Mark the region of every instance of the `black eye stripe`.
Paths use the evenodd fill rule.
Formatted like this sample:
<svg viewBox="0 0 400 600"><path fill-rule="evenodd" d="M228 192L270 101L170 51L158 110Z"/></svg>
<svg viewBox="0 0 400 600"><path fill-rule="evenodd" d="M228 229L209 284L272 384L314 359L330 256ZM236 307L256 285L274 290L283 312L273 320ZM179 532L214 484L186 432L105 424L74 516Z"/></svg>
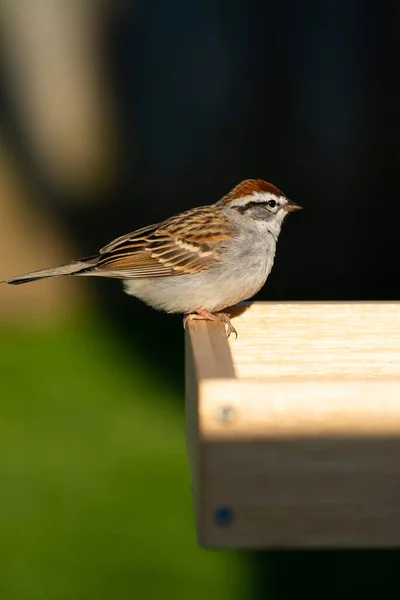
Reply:
<svg viewBox="0 0 400 600"><path fill-rule="evenodd" d="M255 201L251 201L246 204L247 205L237 206L232 206L237 210L242 214L243 214L250 209L257 206L262 206L266 207L269 206L270 201L260 202Z"/></svg>

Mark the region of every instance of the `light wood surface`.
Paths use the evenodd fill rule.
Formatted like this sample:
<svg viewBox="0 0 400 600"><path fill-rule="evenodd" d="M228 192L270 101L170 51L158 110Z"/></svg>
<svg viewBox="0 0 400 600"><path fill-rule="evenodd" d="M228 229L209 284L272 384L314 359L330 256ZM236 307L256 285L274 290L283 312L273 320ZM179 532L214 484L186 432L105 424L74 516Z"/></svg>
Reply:
<svg viewBox="0 0 400 600"><path fill-rule="evenodd" d="M232 320L239 334L236 341L232 335L229 341L237 377L279 377L298 376L347 378L356 377L368 378L399 375L400 355L400 303L387 302L331 303L306 302L302 303L250 303L247 310L237 309L241 314Z"/></svg>
<svg viewBox="0 0 400 600"><path fill-rule="evenodd" d="M222 327L216 323L190 322L186 330L187 428L199 541L208 548L336 548L389 547L400 543L400 303L256 303L246 307L238 307L233 322L240 337L228 341ZM215 517L222 514L230 516L224 525Z"/></svg>

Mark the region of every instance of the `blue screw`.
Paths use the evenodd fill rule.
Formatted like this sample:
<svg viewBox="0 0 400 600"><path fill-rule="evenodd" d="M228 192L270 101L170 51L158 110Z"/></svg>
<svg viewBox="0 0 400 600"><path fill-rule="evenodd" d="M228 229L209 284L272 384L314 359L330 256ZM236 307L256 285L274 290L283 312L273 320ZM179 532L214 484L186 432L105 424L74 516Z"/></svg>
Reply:
<svg viewBox="0 0 400 600"><path fill-rule="evenodd" d="M233 513L232 509L231 509L227 507L222 507L215 510L214 517L216 524L222 527L226 527L232 524L234 516Z"/></svg>

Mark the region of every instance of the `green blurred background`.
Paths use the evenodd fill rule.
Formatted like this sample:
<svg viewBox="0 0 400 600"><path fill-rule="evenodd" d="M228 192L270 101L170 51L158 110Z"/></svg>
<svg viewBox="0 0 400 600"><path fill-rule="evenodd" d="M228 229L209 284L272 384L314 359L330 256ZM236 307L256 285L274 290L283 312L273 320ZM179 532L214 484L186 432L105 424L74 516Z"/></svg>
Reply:
<svg viewBox="0 0 400 600"><path fill-rule="evenodd" d="M395 299L399 297L398 222L398 180L400 79L398 69L400 13L395 0L302 2L258 0L150 0L86 0L78 3L64 0L0 0L0 278L55 265L92 253L115 237L193 206L214 202L242 179L257 176L271 181L306 209L284 228L272 274L258 299ZM399 595L398 552L213 552L199 549L196 539L184 426L183 319L155 312L122 293L119 282L69 278L16 287L0 285L0 599L8 600L107 598L201 599L371 598Z"/></svg>
<svg viewBox="0 0 400 600"><path fill-rule="evenodd" d="M173 403L175 391L163 383L143 361L139 353L128 356L96 315L77 316L32 332L20 327L2 327L0 353L2 393L0 429L0 539L0 592L2 598L127 598L147 596L153 598L224 598L241 597L249 569L230 554L201 551L196 544L188 467L185 451L184 422L182 413Z"/></svg>

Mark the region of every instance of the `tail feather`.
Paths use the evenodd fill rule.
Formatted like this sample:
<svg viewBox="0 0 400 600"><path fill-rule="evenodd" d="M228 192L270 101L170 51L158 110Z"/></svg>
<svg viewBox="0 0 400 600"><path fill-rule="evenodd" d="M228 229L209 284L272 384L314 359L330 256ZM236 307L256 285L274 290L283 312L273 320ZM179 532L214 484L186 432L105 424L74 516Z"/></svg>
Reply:
<svg viewBox="0 0 400 600"><path fill-rule="evenodd" d="M76 275L83 274L92 268L93 264L80 261L76 261L76 262L61 266L32 272L1 281L0 283L7 283L13 285L17 285L34 281L41 279L49 278L67 275Z"/></svg>

